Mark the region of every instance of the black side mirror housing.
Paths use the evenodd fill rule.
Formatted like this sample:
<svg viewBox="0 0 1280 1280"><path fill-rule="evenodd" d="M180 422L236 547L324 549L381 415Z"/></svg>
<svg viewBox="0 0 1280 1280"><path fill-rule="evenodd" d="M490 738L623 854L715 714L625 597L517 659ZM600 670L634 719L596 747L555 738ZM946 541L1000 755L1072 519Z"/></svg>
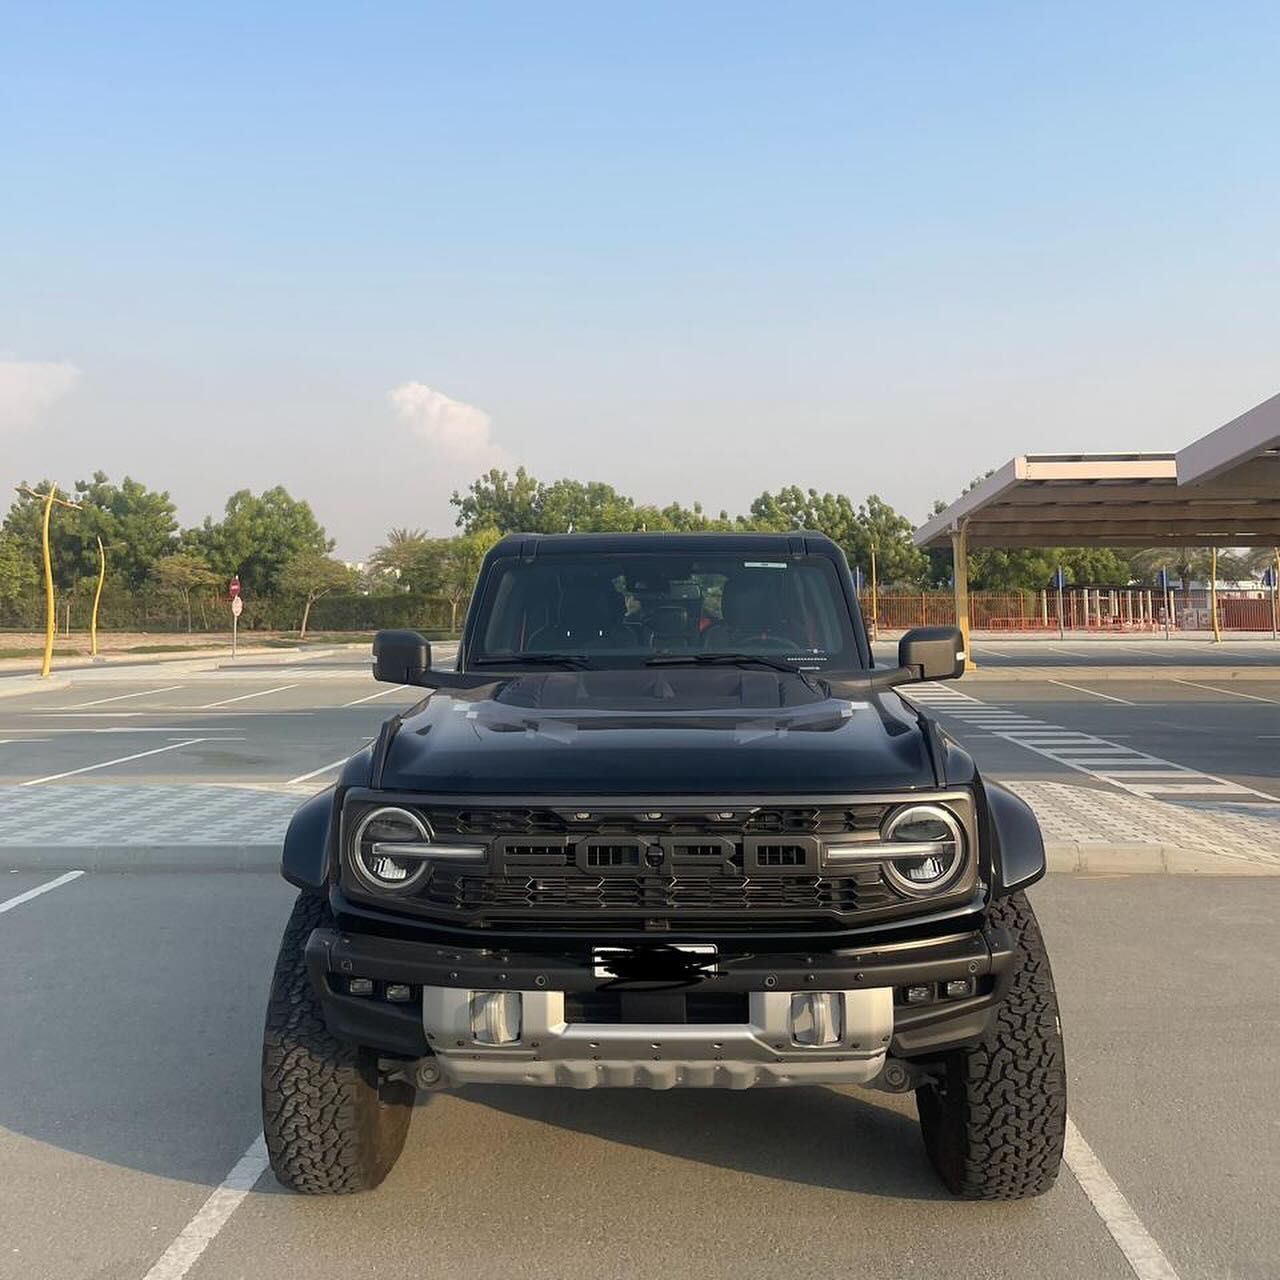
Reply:
<svg viewBox="0 0 1280 1280"><path fill-rule="evenodd" d="M417 631L384 629L376 633L373 642L373 676L376 681L413 686L431 666L431 651L429 642Z"/></svg>
<svg viewBox="0 0 1280 1280"><path fill-rule="evenodd" d="M899 641L898 658L899 666L912 671L914 679L922 681L956 679L965 672L966 654L962 633L956 627L924 627L910 630Z"/></svg>

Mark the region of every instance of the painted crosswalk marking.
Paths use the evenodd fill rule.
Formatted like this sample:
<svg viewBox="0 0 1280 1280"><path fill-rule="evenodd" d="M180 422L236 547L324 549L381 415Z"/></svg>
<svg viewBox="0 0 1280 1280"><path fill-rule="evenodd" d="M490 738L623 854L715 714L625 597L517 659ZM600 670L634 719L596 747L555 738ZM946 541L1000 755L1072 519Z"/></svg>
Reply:
<svg viewBox="0 0 1280 1280"><path fill-rule="evenodd" d="M1098 736L1059 726L990 704L948 686L926 683L898 691L911 702L1011 742L1066 767L1138 796L1253 797L1268 801L1280 801L1278 797L1221 777L1205 773Z"/></svg>

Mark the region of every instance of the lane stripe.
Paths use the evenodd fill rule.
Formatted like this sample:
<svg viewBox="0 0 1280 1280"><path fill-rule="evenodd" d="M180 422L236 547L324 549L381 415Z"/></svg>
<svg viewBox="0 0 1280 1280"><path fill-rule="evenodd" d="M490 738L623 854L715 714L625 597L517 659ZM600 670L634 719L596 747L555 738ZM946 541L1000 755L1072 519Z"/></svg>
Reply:
<svg viewBox="0 0 1280 1280"><path fill-rule="evenodd" d="M344 756L335 761L297 777L289 779L285 785L291 785L307 781L315 777L335 769L346 763L350 756Z"/></svg>
<svg viewBox="0 0 1280 1280"><path fill-rule="evenodd" d="M32 786L98 770L153 755L180 749L209 739L201 737L184 740L164 746L75 769L22 782L20 786Z"/></svg>
<svg viewBox="0 0 1280 1280"><path fill-rule="evenodd" d="M1085 693L1120 704L1130 706L1137 705L1132 702L1115 696L1054 679L1049 679L1048 683Z"/></svg>
<svg viewBox="0 0 1280 1280"><path fill-rule="evenodd" d="M344 709L360 705L381 697L389 693L405 689L411 687L406 685L398 685L387 687L379 690L372 694L341 705Z"/></svg>
<svg viewBox="0 0 1280 1280"><path fill-rule="evenodd" d="M7 912L31 900L79 878L86 873L82 870L73 870L0 903L0 914Z"/></svg>
<svg viewBox="0 0 1280 1280"><path fill-rule="evenodd" d="M147 695L179 690L187 686L168 686L160 688L143 690L95 700L78 704L72 704L72 708L88 708Z"/></svg>
<svg viewBox="0 0 1280 1280"><path fill-rule="evenodd" d="M260 1134L224 1179L144 1276L144 1280L182 1280L216 1237L268 1167L264 1138Z"/></svg>
<svg viewBox="0 0 1280 1280"><path fill-rule="evenodd" d="M1234 690L1218 688L1197 682L1179 678L1172 678L1174 682L1218 693L1261 702L1273 705L1280 705L1280 700L1241 692Z"/></svg>
<svg viewBox="0 0 1280 1280"><path fill-rule="evenodd" d="M211 703L193 709L205 710L218 708L251 699L300 687L296 683L286 685L258 691Z"/></svg>
<svg viewBox="0 0 1280 1280"><path fill-rule="evenodd" d="M1098 1158L1079 1132L1072 1119L1067 1117L1064 1160L1136 1276L1140 1280L1179 1280L1176 1271Z"/></svg>

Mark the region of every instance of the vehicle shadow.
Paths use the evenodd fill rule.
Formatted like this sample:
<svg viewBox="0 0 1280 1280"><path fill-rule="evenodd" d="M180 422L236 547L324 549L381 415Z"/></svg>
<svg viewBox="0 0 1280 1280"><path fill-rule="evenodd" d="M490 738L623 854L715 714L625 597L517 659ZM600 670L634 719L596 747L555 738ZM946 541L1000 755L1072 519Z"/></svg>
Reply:
<svg viewBox="0 0 1280 1280"><path fill-rule="evenodd" d="M823 1087L749 1090L675 1090L668 1092L607 1089L589 1090L472 1086L457 1095L505 1114L616 1143L734 1171L774 1178L804 1185L901 1199L949 1201L927 1162L912 1102L869 1092L856 1094Z"/></svg>

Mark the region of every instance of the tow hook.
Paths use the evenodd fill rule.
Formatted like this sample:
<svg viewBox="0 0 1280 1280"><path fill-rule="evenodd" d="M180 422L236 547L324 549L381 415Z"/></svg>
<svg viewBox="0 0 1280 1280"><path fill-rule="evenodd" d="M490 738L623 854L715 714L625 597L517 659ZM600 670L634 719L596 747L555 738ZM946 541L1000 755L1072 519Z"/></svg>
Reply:
<svg viewBox="0 0 1280 1280"><path fill-rule="evenodd" d="M890 1093L900 1094L909 1092L933 1080L933 1075L928 1070L907 1061L889 1058L880 1072L866 1087Z"/></svg>

